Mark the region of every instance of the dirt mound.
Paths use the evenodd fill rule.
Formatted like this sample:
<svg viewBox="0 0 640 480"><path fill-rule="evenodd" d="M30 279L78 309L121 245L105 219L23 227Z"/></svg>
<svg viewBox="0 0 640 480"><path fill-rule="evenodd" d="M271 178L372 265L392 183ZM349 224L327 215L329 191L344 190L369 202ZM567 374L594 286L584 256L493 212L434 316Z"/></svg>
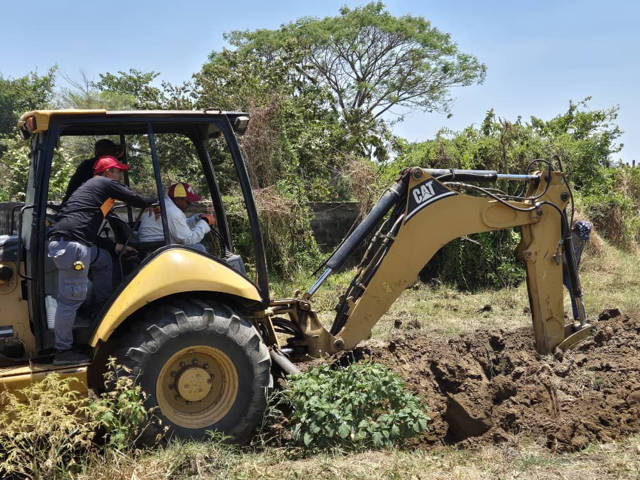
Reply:
<svg viewBox="0 0 640 480"><path fill-rule="evenodd" d="M417 442L425 446L437 443L461 443L466 446L507 441L520 433L534 437L552 449L562 451L579 449L591 442L604 442L640 431L640 313L620 316L601 315L594 329L594 337L562 355L540 357L534 350L531 328L512 331L479 331L472 335L449 340L410 334L385 342L370 342L364 349L372 359L387 365L406 379L409 388L423 398L431 410L433 418L429 433Z"/></svg>

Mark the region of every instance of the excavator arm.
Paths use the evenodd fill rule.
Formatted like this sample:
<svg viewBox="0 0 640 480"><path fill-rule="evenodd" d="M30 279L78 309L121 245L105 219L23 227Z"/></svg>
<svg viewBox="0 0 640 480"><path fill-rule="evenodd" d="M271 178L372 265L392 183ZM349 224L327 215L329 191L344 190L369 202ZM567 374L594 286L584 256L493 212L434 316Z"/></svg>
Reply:
<svg viewBox="0 0 640 480"><path fill-rule="evenodd" d="M527 283L536 349L541 354L551 353L557 348L564 349L588 335L591 329L586 320L570 228L565 209L570 199L570 191L561 171L552 171L550 166L546 172L523 175L499 174L491 171L435 170L415 168L405 170L394 186L387 190L367 216L326 263L327 268L318 280L300 300L275 302L273 307L289 314L295 333L288 343L288 351L296 356L303 354L315 356L354 348L361 341L369 337L373 327L405 289L415 281L420 271L437 251L453 239L470 234L512 228L520 228L521 242L516 252L526 266ZM340 267L349 254L377 228L354 279L336 307L337 314L330 332L323 328L311 306L311 297L330 274ZM491 182L500 180L526 181L526 195L516 197L467 183ZM570 277L570 291L576 314L575 322L565 326L563 298L563 272Z"/></svg>

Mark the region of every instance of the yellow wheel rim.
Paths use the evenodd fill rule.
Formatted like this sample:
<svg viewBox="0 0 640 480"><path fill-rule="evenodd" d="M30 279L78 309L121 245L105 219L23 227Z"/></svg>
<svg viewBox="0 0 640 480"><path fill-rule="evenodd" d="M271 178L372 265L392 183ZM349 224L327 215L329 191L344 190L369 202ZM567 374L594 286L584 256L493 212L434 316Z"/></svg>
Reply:
<svg viewBox="0 0 640 480"><path fill-rule="evenodd" d="M237 371L229 356L217 348L206 346L191 346L176 352L163 366L157 379L156 388L158 404L163 415L176 425L187 428L198 429L207 427L219 421L229 412L237 397L239 384Z"/></svg>

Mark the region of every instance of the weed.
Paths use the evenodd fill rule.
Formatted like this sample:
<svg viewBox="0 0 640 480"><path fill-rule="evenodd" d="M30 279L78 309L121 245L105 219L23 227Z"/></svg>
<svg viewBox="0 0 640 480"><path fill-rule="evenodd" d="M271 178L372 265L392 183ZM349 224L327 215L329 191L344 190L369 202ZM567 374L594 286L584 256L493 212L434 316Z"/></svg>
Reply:
<svg viewBox="0 0 640 480"><path fill-rule="evenodd" d="M57 479L68 478L86 468L88 462L113 457L115 451L136 455L134 447L141 435L151 423L152 415L144 406L145 395L129 376L118 374L126 371L111 358L104 378L113 387L99 397L91 399L77 392L79 380L70 377L62 378L54 372L16 392L2 392L0 400L3 406L0 416L0 474L31 479ZM98 444L104 440L104 448L101 452Z"/></svg>
<svg viewBox="0 0 640 480"><path fill-rule="evenodd" d="M291 378L289 387L283 391L284 398L293 406L290 420L291 434L294 441L311 451L323 450L337 447L349 450L370 447L390 446L402 439L420 434L426 430L429 418L425 412L425 407L418 398L405 390L403 381L395 374L380 364L365 362L334 370L328 365L314 367L303 374Z"/></svg>
<svg viewBox="0 0 640 480"><path fill-rule="evenodd" d="M137 444L143 434L151 427L151 423L158 420L153 418L150 411L144 406L146 394L130 375L130 370L126 367L117 365L115 358L110 357L107 364L107 370L104 376L106 384L112 387L89 404L88 410L92 419L104 432L104 436L108 448L112 448L120 450L128 450Z"/></svg>
<svg viewBox="0 0 640 480"><path fill-rule="evenodd" d="M72 378L63 378L54 373L46 376L42 381L34 383L16 393L2 392L3 409L0 415L0 472L5 475L11 475L31 479L45 478L49 479L66 478L71 472L79 471L82 455L92 449L96 426L88 414L87 400L75 391L73 383L79 380Z"/></svg>

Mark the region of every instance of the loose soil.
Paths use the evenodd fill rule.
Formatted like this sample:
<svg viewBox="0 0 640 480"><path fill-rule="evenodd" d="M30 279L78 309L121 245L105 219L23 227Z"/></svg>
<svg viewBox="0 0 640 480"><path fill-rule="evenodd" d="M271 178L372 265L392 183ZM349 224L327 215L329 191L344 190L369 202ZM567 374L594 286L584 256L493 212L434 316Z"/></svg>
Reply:
<svg viewBox="0 0 640 480"><path fill-rule="evenodd" d="M540 356L534 351L532 328L526 328L510 331L480 331L454 339L433 338L417 333L407 333L387 342L372 341L349 355L358 358L364 356L385 364L404 378L409 389L423 398L430 410L432 418L429 432L415 442L414 447L428 447L435 444L457 444L467 447L512 441L522 434L533 438L555 451L569 451L581 449L593 442L606 442L640 431L640 312L629 315L620 315L614 310L603 312L594 327L594 336L570 351L552 356ZM341 360L348 361L346 354Z"/></svg>

